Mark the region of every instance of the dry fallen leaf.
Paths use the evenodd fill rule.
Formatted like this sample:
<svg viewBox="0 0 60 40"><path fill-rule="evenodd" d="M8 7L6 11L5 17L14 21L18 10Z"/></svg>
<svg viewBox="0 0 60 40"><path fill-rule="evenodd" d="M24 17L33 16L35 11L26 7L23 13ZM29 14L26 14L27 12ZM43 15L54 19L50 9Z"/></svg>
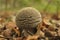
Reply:
<svg viewBox="0 0 60 40"><path fill-rule="evenodd" d="M40 36L34 35L32 36L28 36L26 40L38 40L36 39Z"/></svg>

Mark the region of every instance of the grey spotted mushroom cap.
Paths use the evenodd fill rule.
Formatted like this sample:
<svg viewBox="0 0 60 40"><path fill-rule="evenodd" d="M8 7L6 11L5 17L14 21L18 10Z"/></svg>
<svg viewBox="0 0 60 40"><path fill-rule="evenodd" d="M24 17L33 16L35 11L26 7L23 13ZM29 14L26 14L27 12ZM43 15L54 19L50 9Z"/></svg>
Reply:
<svg viewBox="0 0 60 40"><path fill-rule="evenodd" d="M20 28L28 28L33 27L31 28L37 27L38 24L41 23L42 19L41 15L39 11L32 7L28 7L24 8L20 10L19 11L17 15L16 16L16 25Z"/></svg>

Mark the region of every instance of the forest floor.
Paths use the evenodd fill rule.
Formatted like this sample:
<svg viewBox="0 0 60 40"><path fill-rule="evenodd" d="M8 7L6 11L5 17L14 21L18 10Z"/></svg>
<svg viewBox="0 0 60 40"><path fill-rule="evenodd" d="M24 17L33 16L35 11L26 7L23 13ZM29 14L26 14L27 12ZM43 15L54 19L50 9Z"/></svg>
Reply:
<svg viewBox="0 0 60 40"><path fill-rule="evenodd" d="M60 40L60 14L59 12L57 16L57 13L55 14L45 12L41 12L42 16L42 21L38 26L38 30L37 28L38 32L35 32L40 34L38 35L35 34L32 36L29 35L28 37L21 38L23 37L19 37L20 35L19 29L16 25L15 21L16 13L11 11L2 12L1 10L0 14L1 18L0 16L0 40L7 40L5 39L10 40ZM17 35L17 36L16 37L16 35Z"/></svg>

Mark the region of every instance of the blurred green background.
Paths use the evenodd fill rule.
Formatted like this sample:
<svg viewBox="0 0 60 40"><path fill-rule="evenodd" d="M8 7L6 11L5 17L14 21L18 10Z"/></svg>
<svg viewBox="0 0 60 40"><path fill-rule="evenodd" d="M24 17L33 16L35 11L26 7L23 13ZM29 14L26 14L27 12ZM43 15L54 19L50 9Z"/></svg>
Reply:
<svg viewBox="0 0 60 40"><path fill-rule="evenodd" d="M43 10L54 13L57 11L57 8L60 12L60 0L0 0L0 11L4 10L2 11L7 10L13 11L11 10L16 11L24 7L33 7L39 10L39 11L43 11Z"/></svg>

